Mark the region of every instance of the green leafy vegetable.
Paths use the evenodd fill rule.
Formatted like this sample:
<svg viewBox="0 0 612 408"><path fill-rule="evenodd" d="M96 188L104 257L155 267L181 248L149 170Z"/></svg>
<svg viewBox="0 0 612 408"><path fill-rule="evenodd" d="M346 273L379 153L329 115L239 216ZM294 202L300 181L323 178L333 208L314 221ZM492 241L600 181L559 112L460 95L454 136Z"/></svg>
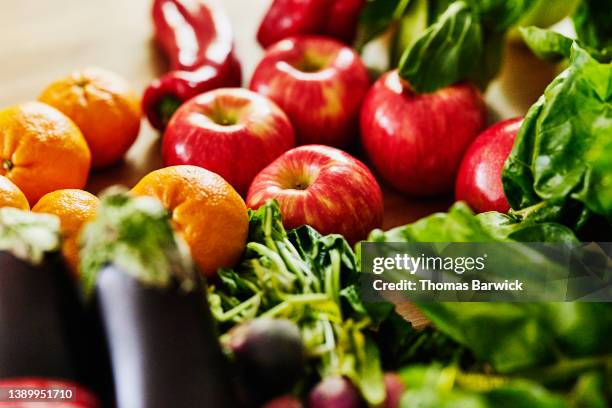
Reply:
<svg viewBox="0 0 612 408"><path fill-rule="evenodd" d="M360 23L356 43L356 48L360 49L371 40L385 31L391 23L400 19L411 2L411 0L369 0L366 4L360 16Z"/></svg>
<svg viewBox="0 0 612 408"><path fill-rule="evenodd" d="M597 215L608 221L612 220L612 202L610 195L612 168L609 158L612 154L612 145L609 141L612 133L612 64L599 63L575 42L571 52L570 67L550 84L538 102L529 110L511 153L504 167L502 178L506 195L513 209L524 211L536 220L561 222L577 230L581 229L593 214ZM538 211L526 210L534 207Z"/></svg>
<svg viewBox="0 0 612 408"><path fill-rule="evenodd" d="M209 300L213 314L223 330L227 330L237 323L257 317L280 318L290 319L300 327L307 352L320 377L335 375L347 376L357 386L365 400L373 406L380 404L385 396L381 364L377 345L373 342L372 331L391 311L389 307L367 308L358 295L358 276L357 263L353 251L344 239L338 235L323 236L309 226L286 232L282 224L278 203L271 201L250 214L249 244L241 267L235 270L219 270L220 282L209 287Z"/></svg>
<svg viewBox="0 0 612 408"><path fill-rule="evenodd" d="M400 62L399 72L401 77L408 80L410 86L420 93L431 92L457 82L467 77L479 63L483 50L483 37L482 28L477 16L472 8L465 1L453 2L449 7L412 45L407 51Z"/></svg>
<svg viewBox="0 0 612 408"><path fill-rule="evenodd" d="M550 30L546 30L531 26L532 27L520 28L521 35L528 46L536 55L540 59L552 62L557 62L570 57L571 49L573 42L572 40L560 34Z"/></svg>
<svg viewBox="0 0 612 408"><path fill-rule="evenodd" d="M444 367L436 364L429 366L413 366L404 370L400 373L407 389L401 401L401 407L444 408L459 408L463 407L478 408L496 408L500 407L529 408L535 407L544 408L565 408L569 405L559 396L551 393L536 383L531 381L509 379L497 376L490 376L462 372L457 366Z"/></svg>
<svg viewBox="0 0 612 408"><path fill-rule="evenodd" d="M35 265L39 265L44 259L46 255L58 251L61 245L60 224L60 220L56 216L45 214L38 214L13 208L5 207L0 209L0 251L9 251L16 257Z"/></svg>
<svg viewBox="0 0 612 408"><path fill-rule="evenodd" d="M525 0L504 1L496 0L464 0L466 1L442 2L431 1L428 15L436 17L425 30L422 30L415 40L400 42L407 47L399 65L399 73L418 93L432 92L468 78L484 88L497 73L501 65L503 43L505 32L517 22L534 4ZM411 33L411 38L415 37L415 33Z"/></svg>
<svg viewBox="0 0 612 408"><path fill-rule="evenodd" d="M103 197L96 219L84 227L81 242L81 261L82 281L86 293L92 293L98 273L106 266L111 264L138 279L145 284L158 287L165 287L170 284L171 280L177 278L185 291L193 287L195 274L188 248L174 232L170 224L169 214L156 199L148 197L133 197L123 192L113 191Z"/></svg>
<svg viewBox="0 0 612 408"><path fill-rule="evenodd" d="M495 212L491 212L475 215L464 202L458 202L453 205L447 213L437 213L424 218L412 224L395 228L385 232L378 230L373 231L367 240L371 242L484 242L507 241L511 240L525 242L559 242L574 243L578 242L573 232L563 225L551 222L541 223L529 219L525 221L519 217Z"/></svg>

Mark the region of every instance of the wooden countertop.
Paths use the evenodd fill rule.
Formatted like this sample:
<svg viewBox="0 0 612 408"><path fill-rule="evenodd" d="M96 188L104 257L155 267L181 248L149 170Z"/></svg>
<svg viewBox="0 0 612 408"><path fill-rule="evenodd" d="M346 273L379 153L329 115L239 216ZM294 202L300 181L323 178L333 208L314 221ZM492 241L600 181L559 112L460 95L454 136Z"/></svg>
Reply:
<svg viewBox="0 0 612 408"><path fill-rule="evenodd" d="M0 108L17 103L35 99L47 83L66 75L74 69L89 66L100 66L116 72L127 78L139 90L143 90L151 79L165 71L165 64L156 51L151 39L150 0L17 0L0 2L0 53L2 60L0 67ZM555 75L555 67L537 61L522 45L508 45L503 70L498 80L491 84L486 95L487 102L491 110L490 121L524 114ZM130 187L151 170L161 167L159 136L143 121L140 137L127 155L125 162L113 168L91 174L88 190L96 193L112 184L123 184ZM234 27L239 57L243 64L245 82L250 78L250 74L261 56L261 51L255 40L255 33L260 20L271 0L217 0L229 15ZM385 228L407 223L434 211L445 210L452 201L451 197L424 200L402 196L385 188Z"/></svg>

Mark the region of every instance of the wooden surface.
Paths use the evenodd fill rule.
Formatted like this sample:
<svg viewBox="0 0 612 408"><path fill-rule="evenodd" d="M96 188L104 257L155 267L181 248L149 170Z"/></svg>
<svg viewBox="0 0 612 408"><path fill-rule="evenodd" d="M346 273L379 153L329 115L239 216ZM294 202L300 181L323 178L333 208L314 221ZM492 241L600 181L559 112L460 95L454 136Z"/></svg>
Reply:
<svg viewBox="0 0 612 408"><path fill-rule="evenodd" d="M36 99L41 90L50 82L67 74L74 69L89 66L100 66L116 72L127 78L139 91L143 90L150 80L165 71L165 65L151 42L150 0L0 0L0 108L16 103ZM504 65L500 78L489 87L486 97L491 110L490 121L524 114L555 75L555 67L541 63L520 45L509 45L507 51ZM121 184L131 187L145 174L161 166L159 136L144 120L140 136L123 163L113 168L91 174L88 190L96 193L110 185ZM256 29L270 0L218 0L219 4L227 11L233 24L239 56L243 64L245 84L261 55L261 51L255 40ZM385 188L386 228L407 223L434 211L445 210L452 201L450 197L426 200L404 197Z"/></svg>

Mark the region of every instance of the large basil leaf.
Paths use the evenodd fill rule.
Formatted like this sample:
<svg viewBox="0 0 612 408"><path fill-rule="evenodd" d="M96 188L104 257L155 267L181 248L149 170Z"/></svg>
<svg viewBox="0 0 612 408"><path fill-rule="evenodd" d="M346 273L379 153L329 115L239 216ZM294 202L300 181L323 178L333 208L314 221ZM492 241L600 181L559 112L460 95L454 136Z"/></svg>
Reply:
<svg viewBox="0 0 612 408"><path fill-rule="evenodd" d="M556 215L540 215L524 219L515 216L494 212L489 212L476 215L462 202L458 202L451 207L447 213L436 213L410 224L392 229L388 231L374 230L370 235L367 241L374 242L491 242L512 240L522 242L561 242L569 244L579 242L571 229L553 222L538 222L542 219L551 218L549 219L560 218Z"/></svg>
<svg viewBox="0 0 612 408"><path fill-rule="evenodd" d="M517 218L516 216L504 214L496 212L485 212L476 216L484 227L493 235L498 239L502 240L509 239L520 242L556 242L570 244L574 244L579 242L572 230L565 226L554 222L538 222L537 217L524 219Z"/></svg>
<svg viewBox="0 0 612 408"><path fill-rule="evenodd" d="M612 143L609 142L612 134L612 64L601 64L575 43L571 51L570 68L549 85L541 99L530 109L502 173L502 178L506 194L513 209L522 209L543 201L561 206L575 199L591 211L612 220L612 202L610 195L612 167L608 158L612 155Z"/></svg>
<svg viewBox="0 0 612 408"><path fill-rule="evenodd" d="M428 18L437 17L416 40L412 31L400 27L400 45L408 46L399 64L400 75L409 82L418 93L431 92L468 78L483 88L498 72L501 64L504 33L519 20L534 4L526 0L503 1L499 0L465 0L450 3L446 1L430 1ZM410 33L410 41L403 38L406 31Z"/></svg>
<svg viewBox="0 0 612 408"><path fill-rule="evenodd" d="M428 28L413 44L405 53L400 61L399 70L400 76L408 81L413 89L421 93L431 92L457 82L468 77L474 70L480 62L483 52L483 35L480 22L472 7L463 1L458 1L451 4L435 23Z"/></svg>

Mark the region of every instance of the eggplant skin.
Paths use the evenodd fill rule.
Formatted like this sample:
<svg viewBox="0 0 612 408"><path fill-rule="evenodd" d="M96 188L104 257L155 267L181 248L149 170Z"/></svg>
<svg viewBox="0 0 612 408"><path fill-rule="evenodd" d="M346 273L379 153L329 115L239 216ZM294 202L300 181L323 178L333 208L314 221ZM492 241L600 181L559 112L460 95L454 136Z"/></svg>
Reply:
<svg viewBox="0 0 612 408"><path fill-rule="evenodd" d="M79 308L78 293L66 270L58 257L47 258L41 266L34 266L17 258L7 251L0 251L0 380L21 377L32 377L62 379L78 382L77 353L78 338L74 335L78 330Z"/></svg>
<svg viewBox="0 0 612 408"><path fill-rule="evenodd" d="M201 286L188 293L181 292L176 282L166 289L146 287L136 279L110 264L99 273L95 293L95 300L105 333L112 362L115 386L116 404L118 408L154 408L235 407L232 380L227 370L227 362L222 353L204 290Z"/></svg>

